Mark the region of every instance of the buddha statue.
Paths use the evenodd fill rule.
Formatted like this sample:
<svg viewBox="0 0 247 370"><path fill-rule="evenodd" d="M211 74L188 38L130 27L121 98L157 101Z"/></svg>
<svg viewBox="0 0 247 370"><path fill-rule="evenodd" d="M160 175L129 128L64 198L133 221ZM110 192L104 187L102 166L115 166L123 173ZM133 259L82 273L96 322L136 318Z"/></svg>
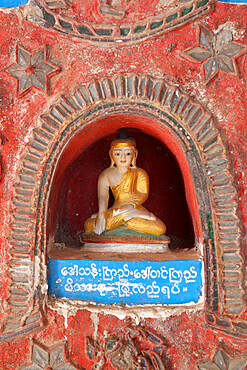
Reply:
<svg viewBox="0 0 247 370"><path fill-rule="evenodd" d="M141 205L147 200L149 193L149 179L147 174L143 169L136 167L137 152L135 140L125 131L120 131L116 139L112 141L109 153L111 161L110 167L105 169L100 175L98 181L98 211L85 221L84 228L86 233L94 233L99 235L108 230L114 229L118 227L123 226L140 233L144 233L156 235L164 235L166 230L165 224ZM113 206L108 209L109 193L109 188L111 189L115 200Z"/></svg>

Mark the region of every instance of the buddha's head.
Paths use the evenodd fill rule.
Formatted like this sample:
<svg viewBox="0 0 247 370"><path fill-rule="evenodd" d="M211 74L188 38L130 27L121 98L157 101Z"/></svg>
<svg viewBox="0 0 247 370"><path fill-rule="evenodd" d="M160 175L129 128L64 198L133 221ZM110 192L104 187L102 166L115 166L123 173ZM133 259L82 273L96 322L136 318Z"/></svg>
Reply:
<svg viewBox="0 0 247 370"><path fill-rule="evenodd" d="M130 136L127 131L121 130L117 135L116 139L112 140L111 147L109 153L111 160L111 167L115 166L125 168L136 167L136 160L138 152L137 153L136 145L136 141L132 138Z"/></svg>

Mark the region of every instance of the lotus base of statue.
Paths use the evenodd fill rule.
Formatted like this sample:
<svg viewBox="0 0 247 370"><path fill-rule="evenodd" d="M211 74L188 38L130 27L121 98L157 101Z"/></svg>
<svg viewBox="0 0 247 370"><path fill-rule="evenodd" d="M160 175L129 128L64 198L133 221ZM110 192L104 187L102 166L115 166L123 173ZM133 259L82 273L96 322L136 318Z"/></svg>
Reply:
<svg viewBox="0 0 247 370"><path fill-rule="evenodd" d="M82 234L81 241L83 244L83 250L90 251L97 250L97 252L109 252L116 251L120 253L136 253L140 252L157 253L161 253L167 250L170 240L166 235L159 235L159 236L150 234L137 232L128 228L124 226L122 226L109 230L107 230L100 235L93 233L86 233Z"/></svg>

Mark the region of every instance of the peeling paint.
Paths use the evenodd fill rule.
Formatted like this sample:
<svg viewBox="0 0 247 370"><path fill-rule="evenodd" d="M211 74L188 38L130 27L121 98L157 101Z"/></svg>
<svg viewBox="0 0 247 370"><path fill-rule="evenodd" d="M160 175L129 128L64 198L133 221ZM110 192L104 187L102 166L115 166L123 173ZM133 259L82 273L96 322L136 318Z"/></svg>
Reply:
<svg viewBox="0 0 247 370"><path fill-rule="evenodd" d="M225 23L220 25L215 31L216 34L218 34L222 29L227 30L233 34L234 39L239 40L244 40L244 36L246 31L243 27L243 29L238 28L236 24L236 23L229 21Z"/></svg>
<svg viewBox="0 0 247 370"><path fill-rule="evenodd" d="M99 321L99 314L96 312L92 312L90 316L92 321L93 326L94 324L94 328L93 339L96 340L97 340L98 329Z"/></svg>
<svg viewBox="0 0 247 370"><path fill-rule="evenodd" d="M78 310L85 309L96 315L100 314L116 316L118 319L123 320L129 317L130 318L135 321L136 325L140 323L142 319L147 318L160 319L164 320L164 319L174 315L181 315L184 311L193 313L202 310L204 305L203 299L201 296L199 303L191 305L190 303L186 304L182 306L166 306L156 305L128 306L127 305L120 307L113 305L109 306L98 304L93 303L95 302L85 302L77 300L70 300L66 298L59 299L55 299L49 298L48 303L49 308L56 311L61 315L67 318L75 315Z"/></svg>

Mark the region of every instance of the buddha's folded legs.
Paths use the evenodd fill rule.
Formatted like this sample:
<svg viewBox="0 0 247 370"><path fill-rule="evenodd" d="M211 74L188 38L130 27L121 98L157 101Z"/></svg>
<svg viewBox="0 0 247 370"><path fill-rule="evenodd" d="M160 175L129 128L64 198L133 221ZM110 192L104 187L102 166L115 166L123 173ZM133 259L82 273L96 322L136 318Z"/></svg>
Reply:
<svg viewBox="0 0 247 370"><path fill-rule="evenodd" d="M95 226L96 218L93 218L91 217L87 219L84 223L84 229L86 233L93 233L94 231Z"/></svg>
<svg viewBox="0 0 247 370"><path fill-rule="evenodd" d="M136 217L129 220L125 223L125 226L135 231L142 233L146 233L156 235L161 235L165 234L166 230L166 226L165 225L162 221L157 218L155 219L157 220L149 220L141 218Z"/></svg>
<svg viewBox="0 0 247 370"><path fill-rule="evenodd" d="M107 216L106 229L109 230L125 225L128 228L141 233L146 233L156 235L163 235L166 231L166 227L162 221L157 218L154 220L148 220L143 218L135 217L127 221L123 220L127 215L118 215L113 217L111 211ZM90 217L85 222L84 226L85 232L90 232L90 233L94 232L96 218Z"/></svg>

